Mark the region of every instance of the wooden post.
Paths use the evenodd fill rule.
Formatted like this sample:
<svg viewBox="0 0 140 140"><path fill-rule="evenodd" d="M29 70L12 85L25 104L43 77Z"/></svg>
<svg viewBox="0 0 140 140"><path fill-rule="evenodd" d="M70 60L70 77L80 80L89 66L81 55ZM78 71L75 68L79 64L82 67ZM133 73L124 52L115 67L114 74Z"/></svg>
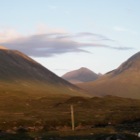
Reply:
<svg viewBox="0 0 140 140"><path fill-rule="evenodd" d="M74 132L75 128L74 115L74 110L73 105L70 106L71 110L71 117L72 129Z"/></svg>

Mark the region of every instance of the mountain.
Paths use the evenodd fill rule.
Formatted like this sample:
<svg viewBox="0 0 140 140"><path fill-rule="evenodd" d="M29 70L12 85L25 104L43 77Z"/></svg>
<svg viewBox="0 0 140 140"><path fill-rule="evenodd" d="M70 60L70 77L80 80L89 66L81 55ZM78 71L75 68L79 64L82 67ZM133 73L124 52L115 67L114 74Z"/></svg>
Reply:
<svg viewBox="0 0 140 140"><path fill-rule="evenodd" d="M100 75L98 75L92 71L86 68L83 67L77 70L71 71L63 75L62 78L72 83L80 83L92 81L96 80L99 76Z"/></svg>
<svg viewBox="0 0 140 140"><path fill-rule="evenodd" d="M55 95L53 94L62 95L77 95L75 96L84 95L79 93L81 92L79 88L64 80L53 73L29 57L22 53L16 50L10 50L3 47L0 47L0 90L1 94L4 93L14 93L22 94L20 93L31 95L39 95L43 94L43 96L47 95Z"/></svg>
<svg viewBox="0 0 140 140"><path fill-rule="evenodd" d="M140 99L140 52L138 52L121 65L116 69L107 73L94 82L90 82L77 85L80 87L87 90L88 91L92 94L94 93L96 95L100 96L109 95L113 95L123 97L132 98L136 98Z"/></svg>

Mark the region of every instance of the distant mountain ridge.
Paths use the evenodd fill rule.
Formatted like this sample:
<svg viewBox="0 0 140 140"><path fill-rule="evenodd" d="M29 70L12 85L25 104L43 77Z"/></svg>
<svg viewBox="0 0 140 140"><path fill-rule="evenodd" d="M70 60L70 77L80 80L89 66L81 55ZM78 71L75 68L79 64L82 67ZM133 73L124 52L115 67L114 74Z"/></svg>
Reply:
<svg viewBox="0 0 140 140"><path fill-rule="evenodd" d="M135 98L140 99L140 52L138 52L122 64L116 69L107 73L94 82L90 82L77 85L80 87L87 90L88 91L92 94L99 96L111 95L116 96L131 98Z"/></svg>
<svg viewBox="0 0 140 140"><path fill-rule="evenodd" d="M88 68L83 67L81 68L80 69L71 71L63 75L62 78L72 83L81 83L86 82L93 81L97 79L98 79L99 75L88 69Z"/></svg>

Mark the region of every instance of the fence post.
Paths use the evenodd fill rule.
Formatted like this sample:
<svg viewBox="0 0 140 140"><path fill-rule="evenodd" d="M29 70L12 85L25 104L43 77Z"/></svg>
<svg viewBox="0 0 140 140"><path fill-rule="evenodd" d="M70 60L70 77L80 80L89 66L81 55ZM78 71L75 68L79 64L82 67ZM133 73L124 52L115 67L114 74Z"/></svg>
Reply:
<svg viewBox="0 0 140 140"><path fill-rule="evenodd" d="M71 112L71 118L72 130L74 131L75 130L75 126L74 115L74 109L73 105L70 106Z"/></svg>

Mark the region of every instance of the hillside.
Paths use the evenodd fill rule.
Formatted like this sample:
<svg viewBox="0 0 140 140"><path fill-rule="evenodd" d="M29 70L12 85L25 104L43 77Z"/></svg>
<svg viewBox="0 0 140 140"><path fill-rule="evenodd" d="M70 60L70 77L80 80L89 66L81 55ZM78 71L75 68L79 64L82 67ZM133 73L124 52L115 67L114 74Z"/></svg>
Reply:
<svg viewBox="0 0 140 140"><path fill-rule="evenodd" d="M109 122L113 125L111 129L115 130L118 124L122 124L126 121L134 121L140 119L140 100L136 100L120 98L119 97L107 96L103 98L96 97L92 98L85 97L86 95L80 89L66 81L60 78L56 75L32 59L18 51L1 48L0 51L0 109L0 130L15 133L21 126L27 130L33 137L33 134L40 134L40 132L47 133L56 130L61 130L58 132L62 132L71 130L70 105L74 105L75 122L75 126L77 130L81 129L84 131L93 128L95 133L102 133L102 130L107 131L104 128L98 132L97 131L100 126L107 127ZM108 76L113 77L109 72ZM138 129L140 127L134 127Z"/></svg>
<svg viewBox="0 0 140 140"><path fill-rule="evenodd" d="M95 94L98 96L110 95L121 96L119 97L135 98L140 99L140 52L138 52L121 65L116 69L110 72L109 72L94 82L85 83L83 84L79 84L78 86L84 89L85 89L91 93L92 96L93 92Z"/></svg>
<svg viewBox="0 0 140 140"><path fill-rule="evenodd" d="M29 95L34 95L38 94L40 97L42 93L44 96L55 95L53 94L64 95L72 95L70 96L77 95L75 96L80 95L82 96L80 89L66 81L56 75L35 61L29 57L18 51L14 50L9 50L3 47L0 47L0 90L1 94L4 93L15 93L13 94L18 93L17 95L23 93Z"/></svg>
<svg viewBox="0 0 140 140"><path fill-rule="evenodd" d="M92 81L96 80L99 76L99 75L90 70L86 68L83 67L81 68L80 69L71 71L63 75L62 78L72 83L80 83Z"/></svg>

